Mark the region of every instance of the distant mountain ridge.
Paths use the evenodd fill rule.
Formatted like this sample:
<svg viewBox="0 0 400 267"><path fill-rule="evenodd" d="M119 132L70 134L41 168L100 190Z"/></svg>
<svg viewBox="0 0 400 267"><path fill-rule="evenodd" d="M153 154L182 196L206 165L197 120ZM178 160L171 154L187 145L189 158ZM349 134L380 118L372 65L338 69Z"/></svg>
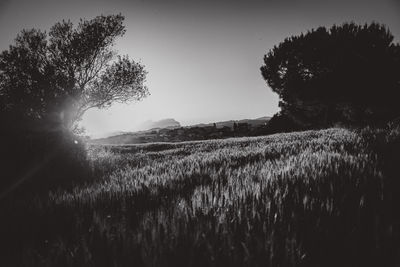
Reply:
<svg viewBox="0 0 400 267"><path fill-rule="evenodd" d="M271 117L266 116L254 119L230 120L226 121L215 122L217 128L228 127L233 128L234 123L247 123L253 127L261 125L263 125L270 120ZM201 124L197 124L188 126L186 127L203 127L214 126L214 123L209 123L203 124L205 123L199 123Z"/></svg>
<svg viewBox="0 0 400 267"><path fill-rule="evenodd" d="M172 118L166 118L168 119L164 119L156 121L152 121L150 120L146 121L139 126L136 131L115 131L107 132L102 134L94 135L93 140L98 139L102 139L111 137L118 136L135 133L140 133L148 131L155 129L172 129L181 127L181 125L179 122Z"/></svg>
<svg viewBox="0 0 400 267"><path fill-rule="evenodd" d="M143 131L154 129L163 129L165 128L170 129L177 128L181 127L181 124L179 122L172 118L166 118L168 119L164 119L157 121L152 121L150 120L143 123L142 124L139 128Z"/></svg>
<svg viewBox="0 0 400 267"><path fill-rule="evenodd" d="M233 120L216 122L214 123L198 124L182 127L180 123L174 119L165 119L155 122L149 121L143 124L142 128L148 128L146 130L131 132L115 132L117 135L110 135L99 138L94 138L90 140L91 143L102 144L124 144L143 143L157 141L175 141L198 140L214 138L221 138L241 135L243 136L256 134L256 132L260 133L260 130L265 127L270 119L271 118L266 116L261 118L251 119Z"/></svg>

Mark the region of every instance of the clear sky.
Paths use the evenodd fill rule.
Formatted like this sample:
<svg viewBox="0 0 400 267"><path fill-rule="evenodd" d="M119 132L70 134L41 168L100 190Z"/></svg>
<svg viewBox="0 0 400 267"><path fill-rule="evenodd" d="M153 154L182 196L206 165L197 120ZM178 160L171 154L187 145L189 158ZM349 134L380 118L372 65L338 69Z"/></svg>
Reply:
<svg viewBox="0 0 400 267"><path fill-rule="evenodd" d="M200 1L188 0L115 0L111 1L55 0L22 0L8 1L0 0L0 50L6 49L21 29L26 28L48 29L55 23L63 19L70 19L74 22L81 18L92 18L100 14L122 13L125 17L126 35L117 41L116 49L122 54L127 54L132 58L143 63L148 71L147 86L152 94L141 102L124 105L115 105L107 110L91 110L84 117L82 123L89 134L98 134L104 132L133 130L144 121L174 118L184 125L225 120L271 116L278 111L278 99L262 78L259 69L263 62L263 55L286 37L320 26L329 26L349 21L360 23L375 21L386 24L399 41L400 33L400 3L396 0L338 0L334 1L312 0L207 0Z"/></svg>

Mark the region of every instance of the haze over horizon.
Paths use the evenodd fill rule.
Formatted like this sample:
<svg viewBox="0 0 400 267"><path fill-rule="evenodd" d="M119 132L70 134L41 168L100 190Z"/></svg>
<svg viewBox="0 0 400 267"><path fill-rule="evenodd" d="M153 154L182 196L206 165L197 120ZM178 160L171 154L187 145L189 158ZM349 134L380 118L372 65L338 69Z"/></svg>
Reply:
<svg viewBox="0 0 400 267"><path fill-rule="evenodd" d="M40 0L36 1L22 0L8 1L0 0L0 50L6 49L22 29L36 28L47 30L58 21L71 19L76 25L80 17L90 19L98 15L122 13L125 17L126 35L117 40L116 48L120 54L126 54L144 64L148 72L147 83L151 95L139 103L132 103L127 105L117 104L106 110L89 110L81 122L89 134L94 135L114 131L132 131L144 122L149 120L156 121L167 118L173 118L184 125L230 120L251 119L264 116L271 116L278 111L278 96L270 90L261 76L259 68L263 63L263 56L275 45L279 44L285 38L321 26L329 27L335 24L351 21L362 24L374 21L387 25L398 42L400 37L400 4L395 0L358 0L340 1L294 0L274 1L250 0L246 1L232 0L213 1L175 0L170 1L154 0L77 1Z"/></svg>

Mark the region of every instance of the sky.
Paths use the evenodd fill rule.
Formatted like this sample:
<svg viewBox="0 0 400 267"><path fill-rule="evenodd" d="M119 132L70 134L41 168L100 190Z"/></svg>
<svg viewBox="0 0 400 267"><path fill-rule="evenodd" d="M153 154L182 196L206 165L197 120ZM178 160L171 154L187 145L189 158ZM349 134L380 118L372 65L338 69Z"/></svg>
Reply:
<svg viewBox="0 0 400 267"><path fill-rule="evenodd" d="M394 0L260 0L119 0L108 1L82 0L16 0L12 1L0 0L0 50L6 49L22 29L38 28L46 31L55 23L64 19L76 22L81 18L91 19L100 14L104 15L121 13L125 18L126 34L116 42L116 50L145 65L148 72L146 84L151 94L142 101L126 104L116 104L105 110L90 110L85 114L81 123L86 129L87 134L95 136L108 132L137 130L143 122L174 118L183 125L269 116L279 111L277 95L272 92L262 77L259 70L263 63L263 56L286 37L298 34L319 26L329 26L351 21L364 24L374 21L387 25L399 42L400 36L400 0Z"/></svg>

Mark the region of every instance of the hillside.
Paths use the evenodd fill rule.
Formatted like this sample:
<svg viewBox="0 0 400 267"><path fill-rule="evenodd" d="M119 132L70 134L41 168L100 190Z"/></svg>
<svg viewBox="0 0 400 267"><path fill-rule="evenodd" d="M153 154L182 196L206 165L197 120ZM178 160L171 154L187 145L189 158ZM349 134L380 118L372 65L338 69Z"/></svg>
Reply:
<svg viewBox="0 0 400 267"><path fill-rule="evenodd" d="M388 186L390 179L382 164L383 154L376 154L374 147L381 151L391 148L398 132L355 132L343 129L328 129L258 137L248 137L177 143L161 143L121 146L90 146L90 159L95 178L70 190L59 190L49 193L46 198L7 206L10 210L3 210L6 215L1 221L2 242L8 243L4 254L16 261L30 262L34 265L63 266L72 262L76 265L105 266L263 266L269 263L273 266L394 266L398 237L392 231L398 231L398 222L393 217L400 206L396 186ZM19 224L7 223L15 221L14 217L18 217ZM114 259L112 265L107 259Z"/></svg>
<svg viewBox="0 0 400 267"><path fill-rule="evenodd" d="M268 117L261 117L263 118L224 121L213 123L192 125L183 127L176 126L180 123L172 119L163 120L156 124L150 124L153 126L158 126L145 131L122 133L107 137L90 140L90 143L95 144L135 144L157 142L177 142L195 140L204 140L225 138L243 136L255 136L268 134L266 126L270 118ZM163 125L170 125L166 127L160 127Z"/></svg>

